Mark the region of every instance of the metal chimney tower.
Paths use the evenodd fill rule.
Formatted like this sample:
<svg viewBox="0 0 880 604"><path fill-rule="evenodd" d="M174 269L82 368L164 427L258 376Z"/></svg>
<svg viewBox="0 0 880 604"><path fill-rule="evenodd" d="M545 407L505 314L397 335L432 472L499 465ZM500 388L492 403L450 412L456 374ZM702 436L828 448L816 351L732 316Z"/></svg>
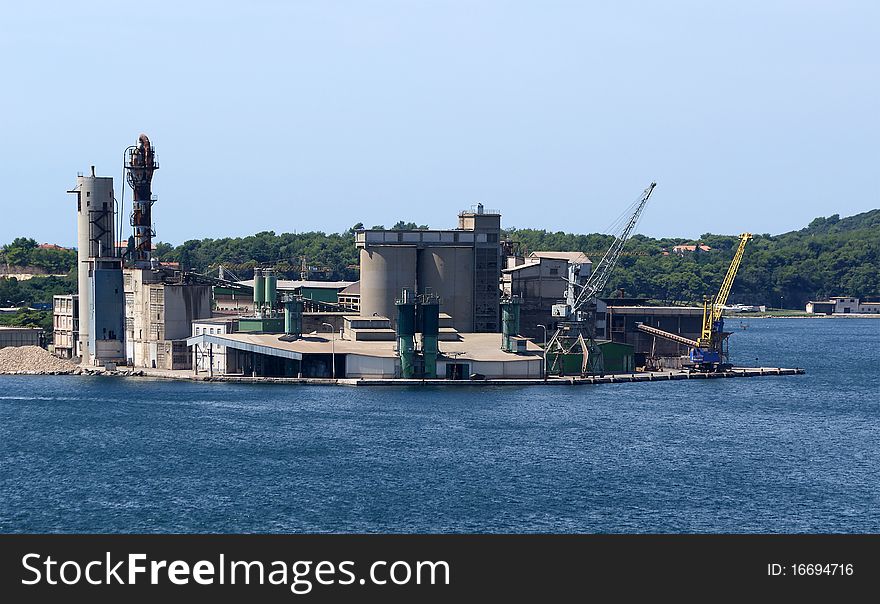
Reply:
<svg viewBox="0 0 880 604"><path fill-rule="evenodd" d="M160 167L155 160L155 151L146 135L140 134L137 145L126 148L126 162L127 180L133 191L134 197L130 223L133 228L134 246L131 261L136 262L150 262L153 232L151 216L151 207L156 200L151 191L151 183L153 172Z"/></svg>

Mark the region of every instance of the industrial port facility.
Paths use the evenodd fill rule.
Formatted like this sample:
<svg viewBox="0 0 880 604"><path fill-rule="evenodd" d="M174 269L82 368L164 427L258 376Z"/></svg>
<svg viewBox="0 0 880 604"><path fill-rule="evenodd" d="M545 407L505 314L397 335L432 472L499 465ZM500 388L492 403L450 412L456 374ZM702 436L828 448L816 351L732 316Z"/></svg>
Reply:
<svg viewBox="0 0 880 604"><path fill-rule="evenodd" d="M80 173L69 193L76 197L78 253L78 292L55 297L54 353L93 368L127 367L219 378L265 378L399 380L594 380L616 375L656 375L657 370L724 374L729 368L723 310L751 235L745 232L719 292L708 295L702 307L659 306L644 299L606 296L609 279L657 184L651 183L629 207L620 206L619 228L601 258L590 258L581 252L537 251L522 254L502 236L501 213L478 204L459 212L454 228L397 230L361 229L354 233L359 254L360 281L333 281L311 278L306 270L297 281L280 278L273 266L258 267L244 280L220 270L219 277L197 274L153 257L154 222L152 180L159 167L156 150L144 134L125 153L126 187L117 195L112 178ZM131 191L130 207L126 208L126 189Z"/></svg>

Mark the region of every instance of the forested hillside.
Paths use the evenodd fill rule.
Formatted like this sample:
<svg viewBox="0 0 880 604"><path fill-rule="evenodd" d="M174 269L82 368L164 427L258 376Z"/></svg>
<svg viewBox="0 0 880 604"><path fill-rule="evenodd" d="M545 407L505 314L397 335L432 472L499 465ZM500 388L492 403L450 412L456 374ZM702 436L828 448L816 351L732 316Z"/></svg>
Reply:
<svg viewBox="0 0 880 604"><path fill-rule="evenodd" d="M801 309L808 299L847 294L866 298L880 296L880 209L841 219L838 215L814 219L805 229L777 235L757 234L749 244L731 296L731 302ZM273 266L286 278L297 278L303 255L310 265L327 266L335 279L357 280L358 253L354 243L354 231L365 226L359 223L344 233L326 234L322 232L286 233L263 232L248 237L192 240L175 247L161 242L155 253L161 261L179 261L184 268L202 273L222 264L242 278L250 278L254 266ZM623 289L628 296L642 296L669 302L697 302L718 289L738 241L737 235L704 234L698 241L676 238L655 239L636 234L629 243L606 292ZM0 279L0 303L15 304L51 301L51 294L75 290L75 252L49 253L56 250L36 250L32 240L20 238L2 248L0 255L9 264L24 256L29 263L39 262L52 272L72 272L67 278L38 278L21 282L11 279ZM540 250L584 251L597 263L612 238L599 234L582 235L531 229L509 228L505 234L523 253ZM677 254L672 251L675 245L699 243L709 246L711 251ZM391 228L427 228L422 225L400 221Z"/></svg>
<svg viewBox="0 0 880 604"><path fill-rule="evenodd" d="M852 295L866 298L880 295L880 209L841 219L837 215L813 220L806 228L780 235L756 234L747 247L742 266L732 289L731 302L803 309L807 300L833 295ZM698 241L712 248L709 252L687 253L681 256L670 252L675 245L697 243L692 240L672 238L656 239L635 235L627 245L626 251L611 279L609 290L623 289L628 295L648 297L668 301L700 301L703 295L717 291L738 243L738 235L704 234ZM511 229L508 235L528 250L584 250L596 263L610 242L609 236L578 235L529 229Z"/></svg>

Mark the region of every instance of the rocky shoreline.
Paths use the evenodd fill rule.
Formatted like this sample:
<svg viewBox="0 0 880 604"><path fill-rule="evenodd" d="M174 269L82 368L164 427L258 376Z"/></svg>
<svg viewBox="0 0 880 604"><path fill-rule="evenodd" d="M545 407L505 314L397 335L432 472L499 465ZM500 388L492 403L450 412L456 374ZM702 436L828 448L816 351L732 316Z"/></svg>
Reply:
<svg viewBox="0 0 880 604"><path fill-rule="evenodd" d="M0 375L73 375L96 376L122 376L139 377L147 375L143 370L114 370L94 369L76 366L74 368L63 370L24 370L6 371L0 370Z"/></svg>
<svg viewBox="0 0 880 604"><path fill-rule="evenodd" d="M36 346L24 346L0 348L0 375L87 375L143 376L146 372L129 368L123 368L112 370L101 368L84 367L73 362L56 357L44 349Z"/></svg>

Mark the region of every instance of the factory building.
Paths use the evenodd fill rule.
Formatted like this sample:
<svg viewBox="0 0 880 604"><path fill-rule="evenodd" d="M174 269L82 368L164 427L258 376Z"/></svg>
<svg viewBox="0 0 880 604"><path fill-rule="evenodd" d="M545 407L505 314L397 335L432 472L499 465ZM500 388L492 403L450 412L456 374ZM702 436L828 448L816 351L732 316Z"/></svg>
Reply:
<svg viewBox="0 0 880 604"><path fill-rule="evenodd" d="M78 295L74 294L67 295L54 295L53 300L53 353L61 358L70 359L81 356L79 337L79 306Z"/></svg>
<svg viewBox="0 0 880 604"><path fill-rule="evenodd" d="M682 344L648 334L638 329L640 323L695 340L701 336L703 312L702 307L668 306L648 306L645 299L633 299L608 298L596 300L596 339L628 344L633 347L635 367L650 366L672 368L681 367L682 358L688 354L688 347Z"/></svg>
<svg viewBox="0 0 880 604"><path fill-rule="evenodd" d="M395 299L404 288L419 294L432 293L440 297L440 312L450 315L456 330L465 333L491 333L500 331L499 307L500 297L499 283L501 271L500 212L485 209L480 203L471 210L460 212L457 230L364 230L356 232L356 243L360 251L361 280L359 286L360 315L366 317L378 316L387 318L396 326Z"/></svg>
<svg viewBox="0 0 880 604"><path fill-rule="evenodd" d="M211 286L183 282L183 274L158 267L153 269L141 268L124 268L125 332L126 356L127 363L135 367L166 369L189 369L191 365L186 340L191 334L193 321L212 317Z"/></svg>
<svg viewBox="0 0 880 604"><path fill-rule="evenodd" d="M124 362L137 367L176 369L190 368L190 358L185 339L190 336L192 320L211 317L211 286L200 284L188 275L151 259L153 235L152 207L156 200L151 191L151 179L156 168L155 152L148 138L142 134L137 143L126 150L127 181L134 192L130 220L132 235L124 247L117 243L117 236L122 239L122 224L117 222L117 207L112 178L96 176L94 166L89 176L78 175L75 187L68 192L77 196L78 255L78 295L56 298L54 311L57 333L56 355L78 357L86 364L106 366ZM71 341L74 333L78 333L76 342Z"/></svg>
<svg viewBox="0 0 880 604"><path fill-rule="evenodd" d="M592 262L586 255L580 252L564 252L538 251L523 257L507 257L507 265L502 271L502 290L506 297L518 296L521 300L521 335L537 339L543 338L544 330L537 325L544 325L550 330L557 320L552 315L552 306L565 298L570 276L583 286L591 274Z"/></svg>

